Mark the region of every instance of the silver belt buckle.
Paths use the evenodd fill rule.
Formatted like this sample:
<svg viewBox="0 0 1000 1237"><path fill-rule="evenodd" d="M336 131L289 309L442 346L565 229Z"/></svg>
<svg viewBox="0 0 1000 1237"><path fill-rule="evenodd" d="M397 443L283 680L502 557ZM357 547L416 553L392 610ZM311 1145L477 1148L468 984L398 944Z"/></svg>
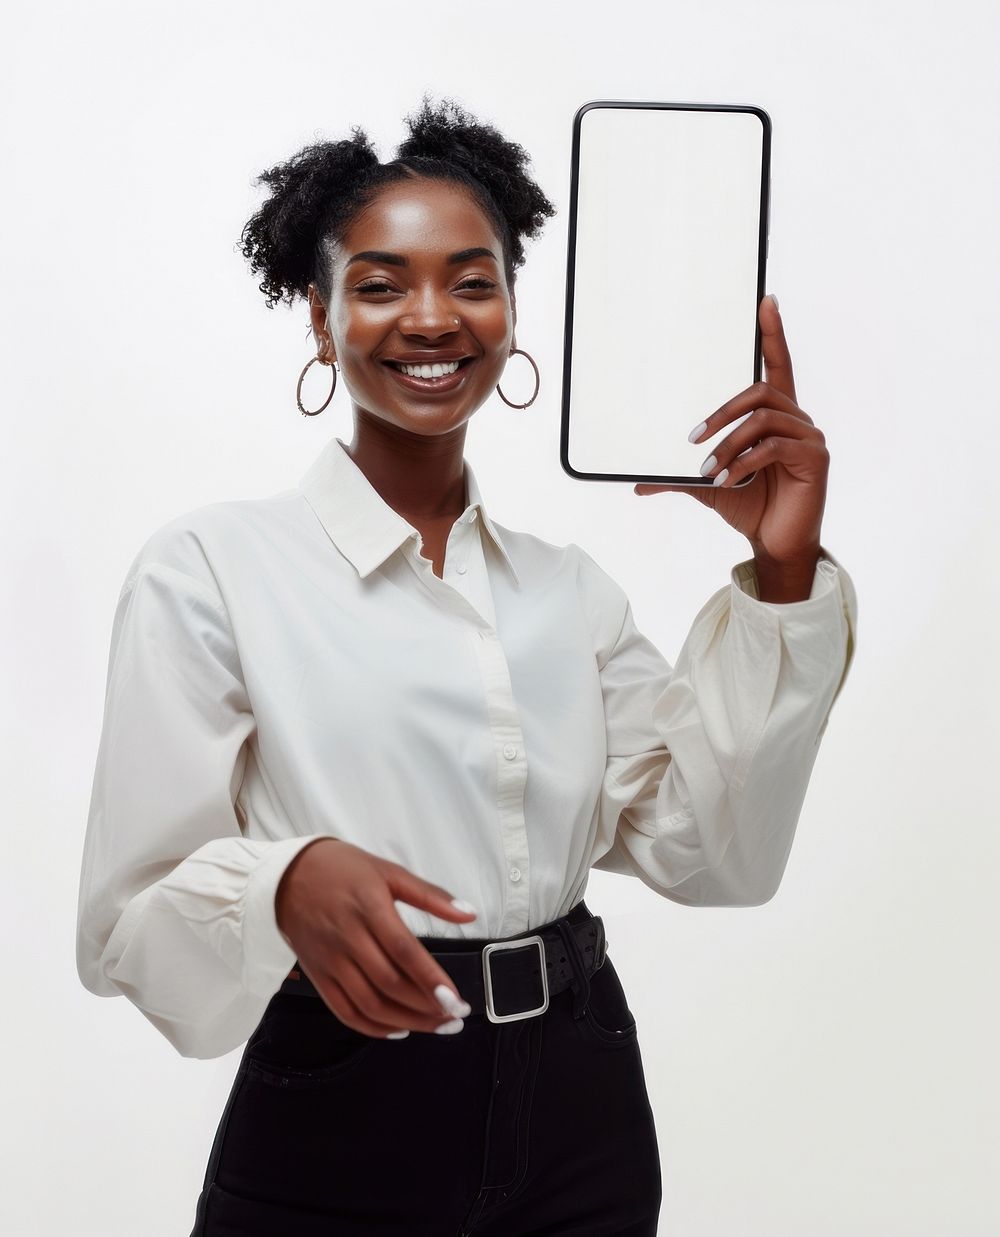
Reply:
<svg viewBox="0 0 1000 1237"><path fill-rule="evenodd" d="M549 996L544 941L540 935L535 934L510 941L490 943L483 948L484 981L486 997L486 1012L490 1022L501 1023L527 1018L544 1012L549 1006ZM520 948L530 944L536 944L539 949L543 1000L541 1005L535 1008L500 1016L494 1008L490 956L493 952L502 949Z"/></svg>

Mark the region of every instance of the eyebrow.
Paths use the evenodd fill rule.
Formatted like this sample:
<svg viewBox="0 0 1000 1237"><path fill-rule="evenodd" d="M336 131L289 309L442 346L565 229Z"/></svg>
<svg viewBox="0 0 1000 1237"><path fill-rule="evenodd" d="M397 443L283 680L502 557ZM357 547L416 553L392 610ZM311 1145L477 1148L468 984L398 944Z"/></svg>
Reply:
<svg viewBox="0 0 1000 1237"><path fill-rule="evenodd" d="M355 262L364 261L405 267L409 265L409 260L403 255L377 250L369 250L360 252L352 256L345 264L345 268ZM458 251L447 256L446 263L450 265L465 262L477 257L488 257L498 261L492 251L484 247L472 247Z"/></svg>

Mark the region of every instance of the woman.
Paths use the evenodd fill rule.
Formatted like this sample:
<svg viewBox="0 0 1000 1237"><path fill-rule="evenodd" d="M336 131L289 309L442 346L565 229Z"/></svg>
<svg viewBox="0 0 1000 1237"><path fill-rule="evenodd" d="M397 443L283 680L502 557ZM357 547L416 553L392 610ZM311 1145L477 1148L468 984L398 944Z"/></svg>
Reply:
<svg viewBox="0 0 1000 1237"><path fill-rule="evenodd" d="M184 1056L218 1057L248 1040L209 1160L193 1234L655 1234L661 1194L660 1164L634 1019L607 951L602 922L582 901L591 867L635 876L664 897L689 905L756 906L771 898L781 878L820 739L852 658L857 605L847 572L819 544L829 458L821 432L797 405L778 309L767 299L759 309L768 377L711 414L695 440L756 409L715 451L717 487L689 491L747 536L754 553L699 613L674 668L636 628L625 592L579 545L556 546L493 521L463 451L469 419L497 388L499 383L515 347L515 269L552 205L525 172L526 152L449 102L435 109L425 100L396 159L382 166L365 136L308 147L262 176L273 193L243 230L244 250L269 301L308 299L318 358L353 402L354 441L331 438L298 485L265 499L216 503L178 517L149 537L130 567L115 615L104 720L81 875L78 962L82 982L98 995L125 994Z"/></svg>

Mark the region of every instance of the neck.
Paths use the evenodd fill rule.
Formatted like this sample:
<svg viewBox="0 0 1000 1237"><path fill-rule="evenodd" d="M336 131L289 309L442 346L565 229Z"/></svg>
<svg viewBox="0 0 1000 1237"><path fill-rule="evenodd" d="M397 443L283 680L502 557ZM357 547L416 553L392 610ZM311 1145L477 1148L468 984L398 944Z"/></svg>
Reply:
<svg viewBox="0 0 1000 1237"><path fill-rule="evenodd" d="M391 425L377 418L355 413L354 438L347 448L348 453L373 487L391 508L408 520L432 520L459 516L467 505L464 469L464 450L467 422L445 434L423 435Z"/></svg>

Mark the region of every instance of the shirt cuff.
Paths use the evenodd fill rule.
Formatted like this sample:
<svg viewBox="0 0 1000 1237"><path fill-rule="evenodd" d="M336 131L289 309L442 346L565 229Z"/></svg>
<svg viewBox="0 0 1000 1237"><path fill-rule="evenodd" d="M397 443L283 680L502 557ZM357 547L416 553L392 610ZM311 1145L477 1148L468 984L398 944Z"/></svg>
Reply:
<svg viewBox="0 0 1000 1237"><path fill-rule="evenodd" d="M291 862L302 849L328 835L306 835L272 842L249 876L245 894L242 941L243 949L243 984L246 989L258 996L269 997L277 991L296 959L295 951L280 930L276 918L275 896L282 876Z"/></svg>
<svg viewBox="0 0 1000 1237"><path fill-rule="evenodd" d="M759 599L759 587L754 558L747 559L733 567L731 574L731 599L733 612L751 621L762 616L765 611L806 621L820 617L830 604L830 598L837 593L837 579L840 563L821 545L809 597L795 602L764 602Z"/></svg>

